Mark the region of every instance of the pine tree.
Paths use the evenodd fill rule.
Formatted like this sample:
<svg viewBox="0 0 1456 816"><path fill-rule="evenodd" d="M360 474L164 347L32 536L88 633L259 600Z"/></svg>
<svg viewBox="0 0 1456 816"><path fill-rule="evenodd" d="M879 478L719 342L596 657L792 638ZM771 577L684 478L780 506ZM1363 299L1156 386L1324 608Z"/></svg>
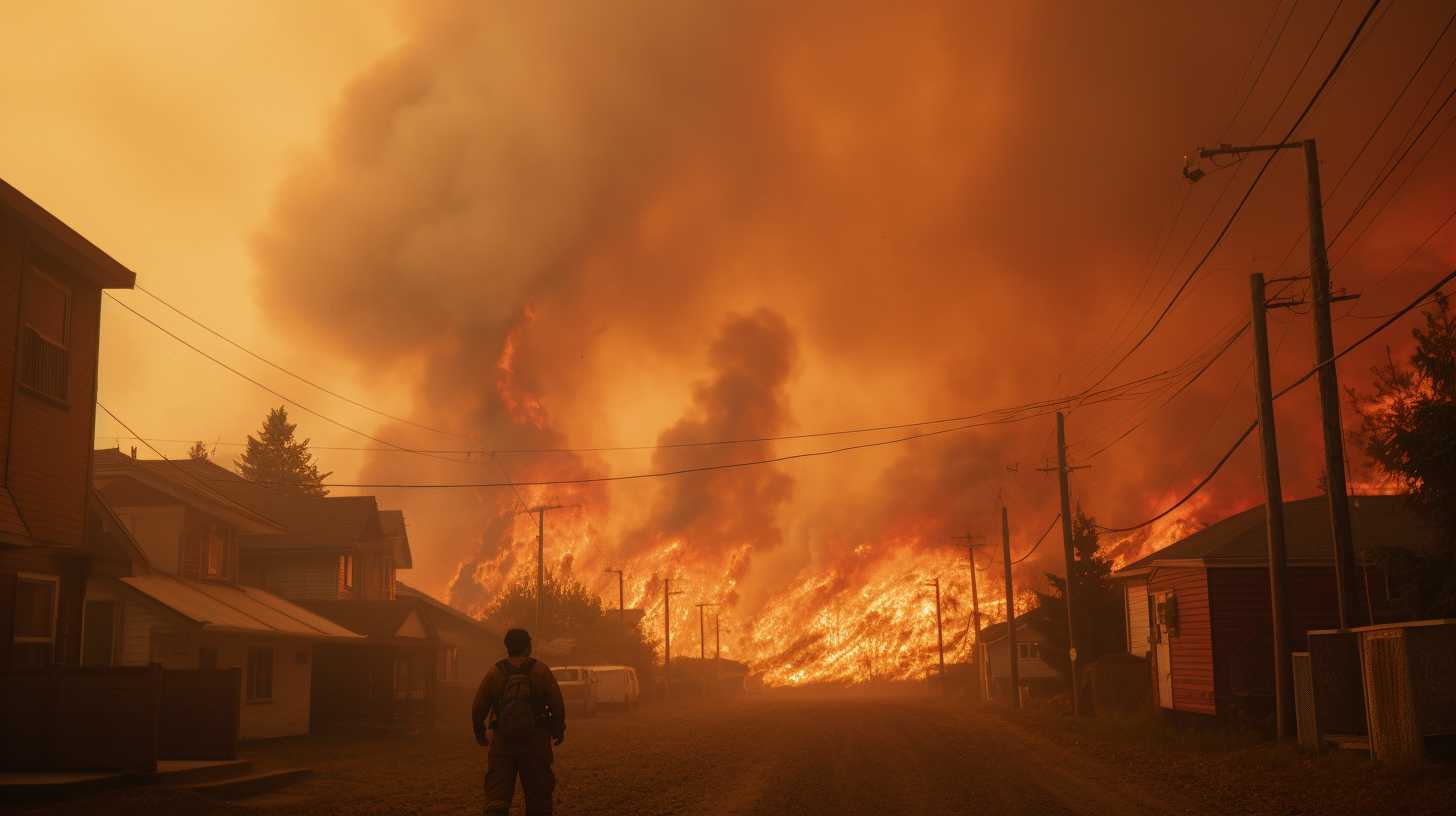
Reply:
<svg viewBox="0 0 1456 816"><path fill-rule="evenodd" d="M1412 617L1447 617L1456 613L1456 313L1447 297L1438 294L1433 305L1424 311L1424 324L1411 332L1417 344L1404 366L1387 353L1386 361L1372 369L1373 389L1367 394L1352 390L1348 393L1361 420L1356 434L1367 456L1380 472L1402 487L1413 506L1423 513L1440 534L1436 551L1422 554L1406 547L1378 547L1370 554L1383 564L1394 594L1403 597Z"/></svg>
<svg viewBox="0 0 1456 816"><path fill-rule="evenodd" d="M1072 525L1074 560L1072 568L1076 597L1080 646L1079 663L1084 666L1101 656L1124 649L1121 589L1109 578L1113 568L1112 560L1103 554L1096 522L1078 507L1074 512ZM1052 589L1050 593L1037 593L1038 607L1031 615L1040 626L1047 641L1040 650L1041 658L1062 673L1070 671L1066 602L1066 581L1062 576L1048 573L1047 577Z"/></svg>
<svg viewBox="0 0 1456 816"><path fill-rule="evenodd" d="M208 449L203 441L196 441L191 447L188 452L189 458L194 461L209 461L210 458Z"/></svg>
<svg viewBox="0 0 1456 816"><path fill-rule="evenodd" d="M329 492L322 483L331 473L320 473L313 456L309 452L309 440L295 441L294 436L296 425L289 422L286 408L282 406L270 411L257 437L249 435L245 452L236 461L237 469L243 478L283 492L321 497Z"/></svg>

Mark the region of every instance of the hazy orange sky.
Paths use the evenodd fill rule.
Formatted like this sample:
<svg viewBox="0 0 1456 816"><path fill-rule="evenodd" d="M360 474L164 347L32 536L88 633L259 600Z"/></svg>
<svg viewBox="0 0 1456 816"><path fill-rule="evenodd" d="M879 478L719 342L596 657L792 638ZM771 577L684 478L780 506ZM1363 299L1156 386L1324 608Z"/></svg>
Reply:
<svg viewBox="0 0 1456 816"><path fill-rule="evenodd" d="M0 7L0 99L5 100L4 126L0 128L0 175L137 273L139 282L231 336L286 364L317 373L318 364L295 343L280 341L256 310L249 240L268 209L271 194L300 151L314 145L346 82L399 41L389 4L340 0L209 0L203 3L126 0L33 3L5 0ZM241 440L278 401L202 359L110 303L105 304L99 399L145 436ZM225 356L228 350L197 335L139 293L115 293ZM104 435L124 432L98 411L98 445L113 444ZM330 366L328 381L357 392L349 371ZM357 445L358 439L310 428L320 442ZM358 456L330 460L341 475L358 465ZM388 405L403 395L370 392L369 399ZM219 448L219 459L229 463L236 448ZM186 449L178 444L162 447L169 456Z"/></svg>

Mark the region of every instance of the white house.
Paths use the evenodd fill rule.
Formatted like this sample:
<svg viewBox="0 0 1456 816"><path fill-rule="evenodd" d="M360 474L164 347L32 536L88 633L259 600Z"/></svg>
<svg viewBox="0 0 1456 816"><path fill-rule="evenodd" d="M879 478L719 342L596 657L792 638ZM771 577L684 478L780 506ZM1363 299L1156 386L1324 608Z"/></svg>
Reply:
<svg viewBox="0 0 1456 816"><path fill-rule="evenodd" d="M167 669L240 669L242 678L238 737L245 740L300 735L309 733L312 666L316 644L362 641L362 637L323 617L264 590L237 583L237 535L280 531L278 525L248 508L230 501L188 472L191 463L136 460L117 451L97 451L93 474L97 490L94 498L92 547L98 558L87 584L83 622L83 665L144 665L155 663Z"/></svg>
<svg viewBox="0 0 1456 816"><path fill-rule="evenodd" d="M1062 675L1041 657L1047 642L1034 619L1018 618L1016 629L1016 655L1020 684L1027 694L1035 696L1057 691L1065 684ZM984 687L992 698L1008 699L1010 694L1011 672L1011 642L1007 635L1007 624L1002 622L987 627L981 631L981 654L984 659L982 674Z"/></svg>

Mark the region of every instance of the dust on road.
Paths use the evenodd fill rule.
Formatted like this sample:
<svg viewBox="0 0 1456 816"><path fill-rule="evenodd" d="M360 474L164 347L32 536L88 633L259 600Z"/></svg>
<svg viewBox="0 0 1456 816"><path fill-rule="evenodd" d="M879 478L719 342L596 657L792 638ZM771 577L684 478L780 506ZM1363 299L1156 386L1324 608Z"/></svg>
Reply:
<svg viewBox="0 0 1456 816"><path fill-rule="evenodd" d="M1262 797L1239 802L1236 794L1203 796L1206 779L1160 779L1145 772L1158 755L1136 750L1101 752L1094 743L1003 716L994 710L915 696L792 693L741 699L721 705L686 703L649 707L635 713L574 720L557 757L559 814L729 815L734 814L1121 814L1271 812L1326 813L1314 791L1292 792L1289 803ZM311 739L251 747L243 752L263 767L308 765L316 775L282 792L236 803L217 803L176 791L137 789L34 811L36 816L89 813L142 814L301 814L305 816L479 813L484 756L463 721L458 733L386 740Z"/></svg>

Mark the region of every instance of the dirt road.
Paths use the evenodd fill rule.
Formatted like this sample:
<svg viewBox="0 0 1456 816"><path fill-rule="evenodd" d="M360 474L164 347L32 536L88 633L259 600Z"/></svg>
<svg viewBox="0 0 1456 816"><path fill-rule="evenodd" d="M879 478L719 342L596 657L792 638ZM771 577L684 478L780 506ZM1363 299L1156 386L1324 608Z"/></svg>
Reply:
<svg viewBox="0 0 1456 816"><path fill-rule="evenodd" d="M1168 756L1051 725L1007 718L993 711L920 698L788 695L745 699L729 707L684 704L652 707L630 715L607 715L571 723L567 743L557 751L559 814L836 814L1073 814L1415 812L1440 812L1456 788L1446 773L1390 777L1364 761L1303 766L1298 758L1271 766L1269 754ZM309 765L316 776L278 793L236 803L217 803L179 792L137 789L35 811L39 815L103 812L122 814L478 814L484 758L462 723L461 733L404 739L356 741L312 739L251 748L244 752L263 766Z"/></svg>

